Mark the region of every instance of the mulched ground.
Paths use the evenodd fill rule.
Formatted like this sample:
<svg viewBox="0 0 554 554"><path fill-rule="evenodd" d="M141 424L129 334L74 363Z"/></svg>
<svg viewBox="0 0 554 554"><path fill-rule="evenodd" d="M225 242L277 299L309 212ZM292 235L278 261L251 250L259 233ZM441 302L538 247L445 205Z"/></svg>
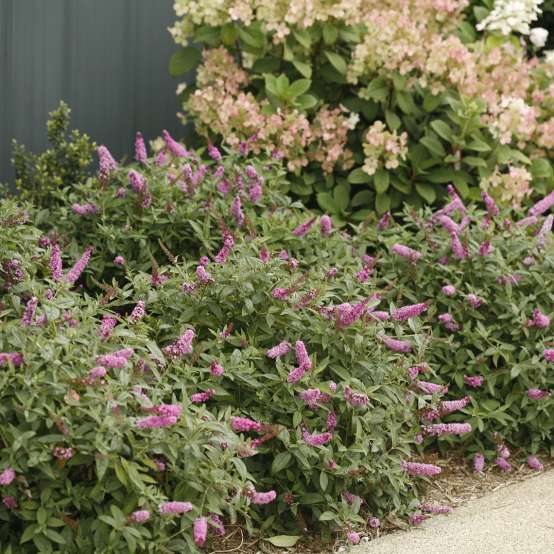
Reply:
<svg viewBox="0 0 554 554"><path fill-rule="evenodd" d="M448 505L455 508L469 501L526 479L538 473L524 463L514 464L510 472L505 473L494 467L487 468L483 474L475 474L469 464L458 453L442 459L436 454L429 454L420 460L426 463L432 463L442 468L442 473L429 482L424 492L423 501L435 504ZM334 544L325 544L315 538L305 537L296 547L287 549L275 547L266 541L247 536L246 532L239 526L228 526L228 534L210 546L209 554L328 554L347 551L347 547L342 536ZM393 517L388 519L379 530L368 529L368 533L361 539L365 542L394 531L409 527L405 521ZM546 470L554 468L554 459L548 461L541 457Z"/></svg>

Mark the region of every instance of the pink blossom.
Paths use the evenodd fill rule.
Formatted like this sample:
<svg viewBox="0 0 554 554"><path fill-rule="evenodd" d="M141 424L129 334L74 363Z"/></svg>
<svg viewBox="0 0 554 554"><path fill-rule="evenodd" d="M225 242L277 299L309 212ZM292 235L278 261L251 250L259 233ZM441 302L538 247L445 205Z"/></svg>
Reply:
<svg viewBox="0 0 554 554"><path fill-rule="evenodd" d="M241 200L239 196L235 196L232 203L231 208L231 214L235 219L239 227L243 225L244 221L244 216L241 205Z"/></svg>
<svg viewBox="0 0 554 554"><path fill-rule="evenodd" d="M136 422L136 426L140 429L148 429L166 427L173 425L177 422L177 418L173 416L149 416L144 418L140 419Z"/></svg>
<svg viewBox="0 0 554 554"><path fill-rule="evenodd" d="M390 315L388 312L384 311L376 310L378 311L373 311L369 313L370 316L375 318L379 320L380 321L386 321L390 319Z"/></svg>
<svg viewBox="0 0 554 554"><path fill-rule="evenodd" d="M469 303L472 307L476 309L480 307L480 306L484 304L484 300L478 297L475 294L471 293L466 296Z"/></svg>
<svg viewBox="0 0 554 554"><path fill-rule="evenodd" d="M369 399L367 395L362 393L356 393L351 390L350 387L346 386L344 392L344 398L350 405L355 406L365 406L369 403Z"/></svg>
<svg viewBox="0 0 554 554"><path fill-rule="evenodd" d="M180 514L189 512L193 509L193 505L189 502L180 502L174 501L172 502L165 502L160 505L159 509L160 513L164 515L171 514Z"/></svg>
<svg viewBox="0 0 554 554"><path fill-rule="evenodd" d="M480 245L479 250L479 255L484 257L489 255L493 252L493 248L490 242L490 241L487 240Z"/></svg>
<svg viewBox="0 0 554 554"><path fill-rule="evenodd" d="M484 377L479 375L477 376L470 376L464 375L464 383L472 388L478 388L483 384L484 378Z"/></svg>
<svg viewBox="0 0 554 554"><path fill-rule="evenodd" d="M217 536L224 536L225 534L225 528L221 519L219 515L215 514L210 514L210 524L215 528L214 531Z"/></svg>
<svg viewBox="0 0 554 554"><path fill-rule="evenodd" d="M305 235L311 228L317 219L315 217L299 225L293 230L292 234L298 237L301 237Z"/></svg>
<svg viewBox="0 0 554 554"><path fill-rule="evenodd" d="M527 463L530 468L537 471L540 471L544 469L543 465L537 457L532 455L529 455L527 459Z"/></svg>
<svg viewBox="0 0 554 554"><path fill-rule="evenodd" d="M142 164L146 163L148 155L143 137L141 133L137 131L135 138L135 160Z"/></svg>
<svg viewBox="0 0 554 554"><path fill-rule="evenodd" d="M191 353L193 349L192 345L192 341L195 337L195 333L193 329L188 329L173 343L167 346L162 349L165 355L171 358L181 358L187 354Z"/></svg>
<svg viewBox="0 0 554 554"><path fill-rule="evenodd" d="M422 254L421 253L406 246L397 243L392 246L392 251L396 254L407 259L413 263L417 262L421 258Z"/></svg>
<svg viewBox="0 0 554 554"><path fill-rule="evenodd" d="M432 436L457 435L465 433L471 432L472 429L470 423L440 423L436 424L422 427L423 435Z"/></svg>
<svg viewBox="0 0 554 554"><path fill-rule="evenodd" d="M200 284L206 285L214 282L214 280L211 274L207 271L203 265L198 265L196 271L196 275L198 280Z"/></svg>
<svg viewBox="0 0 554 554"><path fill-rule="evenodd" d="M260 432L262 429L262 424L248 418L233 416L231 419L231 425L232 429L236 432L245 432L256 431Z"/></svg>
<svg viewBox="0 0 554 554"><path fill-rule="evenodd" d="M166 145L168 149L174 156L179 157L188 157L189 153L182 145L173 139L167 130L163 130L162 134Z"/></svg>
<svg viewBox="0 0 554 554"><path fill-rule="evenodd" d="M445 505L436 505L428 503L421 503L419 507L422 511L431 513L442 514L446 514L452 512L452 507Z"/></svg>
<svg viewBox="0 0 554 554"><path fill-rule="evenodd" d="M550 327L550 318L544 314L538 309L534 309L533 314L531 319L527 320L526 325L529 327L542 328L542 329Z"/></svg>
<svg viewBox="0 0 554 554"><path fill-rule="evenodd" d="M544 249L547 237L551 235L552 228L554 223L554 215L550 214L545 220L537 236L538 240L538 249Z"/></svg>
<svg viewBox="0 0 554 554"><path fill-rule="evenodd" d="M1 472L3 473L0 473L0 486L8 486L12 483L16 476L16 475L15 471L11 468L6 468L6 469Z"/></svg>
<svg viewBox="0 0 554 554"><path fill-rule="evenodd" d="M219 264L222 264L226 262L230 254L235 243L232 235L228 231L224 231L223 236L223 246L216 256L215 255L214 261Z"/></svg>
<svg viewBox="0 0 554 554"><path fill-rule="evenodd" d="M392 314L393 319L397 321L405 321L411 318L416 317L420 315L427 310L427 303L420 303L418 304L408 305L393 311Z"/></svg>
<svg viewBox="0 0 554 554"><path fill-rule="evenodd" d="M54 447L52 452L53 456L59 459L64 460L68 460L72 458L74 454L74 452L72 448L57 447Z"/></svg>
<svg viewBox="0 0 554 554"><path fill-rule="evenodd" d="M456 411L464 409L470 402L470 396L465 396L464 398L456 400L446 401L441 401L439 409L441 415L447 415Z"/></svg>
<svg viewBox="0 0 554 554"><path fill-rule="evenodd" d="M380 219L378 223L377 224L377 230L384 230L388 229L391 221L391 216L390 212L386 212Z"/></svg>
<svg viewBox="0 0 554 554"><path fill-rule="evenodd" d="M537 216L542 214L551 208L554 204L554 190L537 203L527 211L530 216Z"/></svg>
<svg viewBox="0 0 554 554"><path fill-rule="evenodd" d="M101 325L99 331L100 336L102 341L107 341L111 336L112 332L114 328L117 324L117 319L112 316L104 315L102 319Z"/></svg>
<svg viewBox="0 0 554 554"><path fill-rule="evenodd" d="M214 361L211 365L210 368L211 375L214 376L218 377L223 375L224 373L224 369L219 363Z"/></svg>
<svg viewBox="0 0 554 554"><path fill-rule="evenodd" d="M332 411L331 413L330 411L327 417L327 429L329 432L333 432L337 425L337 418L336 413Z"/></svg>
<svg viewBox="0 0 554 554"><path fill-rule="evenodd" d="M409 517L409 521L410 525L415 526L419 525L424 521L430 517L428 515L420 514L414 514Z"/></svg>
<svg viewBox="0 0 554 554"><path fill-rule="evenodd" d="M65 277L65 281L69 284L72 285L78 280L88 263L92 253L94 247L87 247L85 251L81 257L68 272Z"/></svg>
<svg viewBox="0 0 554 554"><path fill-rule="evenodd" d="M448 391L448 386L436 384L435 383L418 380L416 379L415 384L423 393L432 395L435 394L446 394Z"/></svg>
<svg viewBox="0 0 554 554"><path fill-rule="evenodd" d="M396 339L385 335L379 335L378 338L391 350L395 352L409 353L412 349L412 346L410 342Z"/></svg>
<svg viewBox="0 0 554 554"><path fill-rule="evenodd" d="M538 217L534 215L531 215L517 222L516 225L522 227L527 227L533 225L535 225L538 221Z"/></svg>
<svg viewBox="0 0 554 554"><path fill-rule="evenodd" d="M554 362L554 349L545 349L543 353L543 354L545 361L550 362Z"/></svg>
<svg viewBox="0 0 554 554"><path fill-rule="evenodd" d="M358 532L350 531L347 534L347 539L351 544L356 545L360 543L361 538Z"/></svg>
<svg viewBox="0 0 554 554"><path fill-rule="evenodd" d="M503 457L499 457L495 460L495 464L503 471L506 472L511 470L512 468L511 464L504 458Z"/></svg>
<svg viewBox="0 0 554 554"><path fill-rule="evenodd" d="M256 183L250 187L249 192L249 198L252 203L256 203L261 197L263 193L262 185L258 182Z"/></svg>
<svg viewBox="0 0 554 554"><path fill-rule="evenodd" d="M380 519L377 517L373 516L368 519L368 524L370 527L375 529L380 527L381 523Z"/></svg>
<svg viewBox="0 0 554 554"><path fill-rule="evenodd" d="M62 265L61 250L59 244L55 244L52 246L49 265L53 280L56 281L61 281L63 276L62 269Z"/></svg>
<svg viewBox="0 0 554 554"><path fill-rule="evenodd" d="M321 446L326 444L332 440L332 433L328 432L321 433L319 434L315 433L311 434L305 428L302 433L302 437L305 443L312 447L316 447Z"/></svg>
<svg viewBox="0 0 554 554"><path fill-rule="evenodd" d="M535 400L539 400L548 397L551 393L547 390L540 389L536 388L531 388L527 390L527 395L530 399Z"/></svg>
<svg viewBox="0 0 554 554"><path fill-rule="evenodd" d="M177 404L161 404L153 408L158 415L168 417L174 417L178 419L182 413L182 406Z"/></svg>
<svg viewBox="0 0 554 554"><path fill-rule="evenodd" d="M114 264L121 266L124 266L126 262L124 257L120 255L119 255L114 258Z"/></svg>
<svg viewBox="0 0 554 554"><path fill-rule="evenodd" d="M447 230L450 234L458 234L460 230L458 226L449 216L445 215L441 215L436 218L446 231Z"/></svg>
<svg viewBox="0 0 554 554"><path fill-rule="evenodd" d="M292 384L296 383L302 379L307 371L307 369L303 366L299 366L290 371L287 377L287 382Z"/></svg>
<svg viewBox="0 0 554 554"><path fill-rule="evenodd" d="M139 524L144 523L150 519L150 512L146 510L140 510L132 513L130 517L130 521L133 523Z"/></svg>
<svg viewBox="0 0 554 554"><path fill-rule="evenodd" d="M146 314L145 309L145 304L144 300L139 300L133 309L129 317L129 324L135 324L144 318L145 314Z"/></svg>
<svg viewBox="0 0 554 554"><path fill-rule="evenodd" d="M0 367L8 363L13 363L14 367L18 367L22 365L23 361L23 355L19 353L15 352L0 352Z"/></svg>
<svg viewBox="0 0 554 554"><path fill-rule="evenodd" d="M89 203L84 204L72 203L72 210L79 215L84 216L97 214L100 210L95 204Z"/></svg>
<svg viewBox="0 0 554 554"><path fill-rule="evenodd" d="M275 346L267 350L266 355L270 358L274 359L279 358L287 354L291 349L291 345L288 341L283 341Z"/></svg>
<svg viewBox="0 0 554 554"><path fill-rule="evenodd" d="M102 145L97 148L97 153L99 157L99 177L102 182L106 182L110 176L112 172L116 170L118 166L117 162L115 161L107 147Z"/></svg>
<svg viewBox="0 0 554 554"><path fill-rule="evenodd" d="M305 345L303 341L296 341L295 346L295 351L297 363L308 371L312 368L312 363L307 352Z"/></svg>
<svg viewBox="0 0 554 554"><path fill-rule="evenodd" d="M107 375L107 371L105 367L101 366L96 366L89 371L86 380L87 384L93 384L94 382L103 378Z"/></svg>
<svg viewBox="0 0 554 554"><path fill-rule="evenodd" d="M366 283L369 279L371 275L373 272L373 268L367 265L366 265L356 274L356 278L359 283Z"/></svg>
<svg viewBox="0 0 554 554"><path fill-rule="evenodd" d="M403 461L401 464L401 468L409 474L417 476L433 476L441 473L442 469L438 466L430 464L420 463L415 462Z"/></svg>
<svg viewBox="0 0 554 554"><path fill-rule="evenodd" d="M446 329L452 332L455 332L459 330L459 325L455 322L453 317L450 313L439 314L438 319L440 323L444 325Z"/></svg>
<svg viewBox="0 0 554 554"><path fill-rule="evenodd" d="M331 218L327 215L326 214L320 217L320 231L322 235L326 236L332 233L332 222Z"/></svg>
<svg viewBox="0 0 554 554"><path fill-rule="evenodd" d="M203 403L208 401L213 397L215 393L215 389L208 389L207 391L193 394L190 398L192 403Z"/></svg>
<svg viewBox="0 0 554 554"><path fill-rule="evenodd" d="M269 251L266 247L263 247L260 251L259 256L260 260L264 263L268 263L270 261L271 257L271 255Z"/></svg>
<svg viewBox="0 0 554 554"><path fill-rule="evenodd" d="M16 499L12 496L6 496L2 498L2 502L7 509L16 509L18 508L18 504Z"/></svg>
<svg viewBox="0 0 554 554"><path fill-rule="evenodd" d="M442 287L442 293L446 296L450 297L456 294L456 289L454 286L450 285L446 285Z"/></svg>
<svg viewBox="0 0 554 554"><path fill-rule="evenodd" d="M467 248L461 243L458 233L451 233L451 246L452 252L455 258L459 259L463 259L468 257L469 253Z"/></svg>
<svg viewBox="0 0 554 554"><path fill-rule="evenodd" d="M211 144L209 144L207 150L209 155L211 159L217 162L221 162L222 160L222 156L218 149L218 148Z"/></svg>
<svg viewBox="0 0 554 554"><path fill-rule="evenodd" d="M481 194L483 200L485 204L488 214L490 217L494 217L498 215L499 213L499 209L495 203L495 202L491 196L485 191L484 190Z"/></svg>
<svg viewBox="0 0 554 554"><path fill-rule="evenodd" d="M246 493L250 498L252 503L258 505L262 505L267 504L272 502L276 499L277 495L275 491L271 490L267 492L258 492L252 488Z"/></svg>
<svg viewBox="0 0 554 554"><path fill-rule="evenodd" d="M310 388L303 391L298 395L305 403L308 407L313 408L317 408L320 403L327 402L330 400L329 395L325 394L318 388Z"/></svg>
<svg viewBox="0 0 554 554"><path fill-rule="evenodd" d="M484 455L480 453L476 453L474 457L473 462L474 471L477 473L482 473L484 469L485 461Z"/></svg>
<svg viewBox="0 0 554 554"><path fill-rule="evenodd" d="M27 302L21 321L21 326L26 327L32 325L35 315L36 310L38 303L38 298L32 296Z"/></svg>
<svg viewBox="0 0 554 554"><path fill-rule="evenodd" d="M206 540L207 536L208 525L208 521L206 517L199 517L194 521L193 528L193 536L195 544L199 546L203 546Z"/></svg>

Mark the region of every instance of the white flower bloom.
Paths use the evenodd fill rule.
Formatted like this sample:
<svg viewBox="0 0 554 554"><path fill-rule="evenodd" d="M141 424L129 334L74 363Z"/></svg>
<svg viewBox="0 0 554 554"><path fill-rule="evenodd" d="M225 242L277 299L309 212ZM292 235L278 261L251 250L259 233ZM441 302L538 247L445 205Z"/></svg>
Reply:
<svg viewBox="0 0 554 554"><path fill-rule="evenodd" d="M548 36L548 30L540 27L536 27L531 29L529 37L532 44L538 48L542 48L546 43Z"/></svg>
<svg viewBox="0 0 554 554"><path fill-rule="evenodd" d="M512 32L518 32L525 35L530 34L530 24L538 18L538 15L543 11L538 7L542 4L543 0L495 0L494 7L487 17L476 25L477 30L498 31L504 35L508 35Z"/></svg>
<svg viewBox="0 0 554 554"><path fill-rule="evenodd" d="M554 67L554 50L547 50L549 51L544 51L544 59L545 63L553 67Z"/></svg>

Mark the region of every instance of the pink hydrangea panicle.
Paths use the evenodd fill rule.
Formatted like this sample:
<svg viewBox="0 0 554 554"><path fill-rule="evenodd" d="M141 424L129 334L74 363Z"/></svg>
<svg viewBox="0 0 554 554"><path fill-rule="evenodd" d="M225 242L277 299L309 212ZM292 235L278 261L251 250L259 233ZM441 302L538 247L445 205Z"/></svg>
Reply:
<svg viewBox="0 0 554 554"><path fill-rule="evenodd" d="M484 455L480 453L476 453L473 459L473 467L475 472L478 473L482 473L484 469L485 463L485 459Z"/></svg>
<svg viewBox="0 0 554 554"><path fill-rule="evenodd" d="M87 247L85 251L81 257L68 272L65 277L65 281L70 285L73 285L79 278L86 267L90 259L94 247Z"/></svg>
<svg viewBox="0 0 554 554"><path fill-rule="evenodd" d="M277 495L275 491L271 490L267 492L258 492L252 487L247 490L247 495L250 499L252 503L258 505L262 505L267 504L272 502L276 499Z"/></svg>
<svg viewBox="0 0 554 554"><path fill-rule="evenodd" d="M422 256L421 252L415 250L411 248L401 244L396 243L392 247L392 251L396 254L407 259L413 263L417 262Z"/></svg>
<svg viewBox="0 0 554 554"><path fill-rule="evenodd" d="M144 523L150 519L150 512L146 510L140 510L133 512L130 516L130 520L131 522L136 524L140 524Z"/></svg>
<svg viewBox="0 0 554 554"><path fill-rule="evenodd" d="M52 246L51 250L49 266L54 281L61 281L63 277L61 251L60 247L57 243Z"/></svg>
<svg viewBox="0 0 554 554"><path fill-rule="evenodd" d="M36 310L38 303L38 298L32 296L27 302L24 312L21 319L21 324L23 327L32 326L35 316Z"/></svg>
<svg viewBox="0 0 554 554"><path fill-rule="evenodd" d="M332 440L332 432L316 433L309 433L307 429L302 430L302 437L305 443L313 447L323 446Z"/></svg>
<svg viewBox="0 0 554 554"><path fill-rule="evenodd" d="M440 514L446 514L452 512L452 507L445 505L439 505L427 503L420 503L419 509L424 512Z"/></svg>
<svg viewBox="0 0 554 554"><path fill-rule="evenodd" d="M546 362L554 362L554 349L545 349L543 352L543 356Z"/></svg>
<svg viewBox="0 0 554 554"><path fill-rule="evenodd" d="M527 320L526 324L528 327L532 327L544 329L550 327L550 318L546 315L541 312L540 309L534 309L531 319Z"/></svg>
<svg viewBox="0 0 554 554"><path fill-rule="evenodd" d="M331 218L327 215L326 214L320 217L320 231L322 235L326 236L331 234L332 230L332 222Z"/></svg>
<svg viewBox="0 0 554 554"><path fill-rule="evenodd" d="M167 130L163 130L162 134L167 148L175 157L188 157L189 154L187 150L171 136Z"/></svg>
<svg viewBox="0 0 554 554"><path fill-rule="evenodd" d="M162 349L165 355L171 358L181 358L187 354L189 354L193 351L192 342L195 336L194 330L188 329L173 343L167 346Z"/></svg>
<svg viewBox="0 0 554 554"><path fill-rule="evenodd" d="M456 288L452 285L446 285L442 287L442 293L446 296L450 297L455 295L456 293Z"/></svg>
<svg viewBox="0 0 554 554"><path fill-rule="evenodd" d="M16 476L16 475L15 471L11 468L7 467L9 468L4 469L0 474L0 486L8 486L12 483Z"/></svg>
<svg viewBox="0 0 554 554"><path fill-rule="evenodd" d="M105 183L109 178L113 171L117 169L118 165L116 161L115 161L107 147L102 145L97 148L97 152L99 159L99 177L101 181Z"/></svg>
<svg viewBox="0 0 554 554"><path fill-rule="evenodd" d="M512 468L511 464L504 458L502 457L498 457L495 461L495 463L502 471L507 472L511 470Z"/></svg>
<svg viewBox="0 0 554 554"><path fill-rule="evenodd" d="M542 214L550 209L554 204L554 190L538 202L531 208L528 211L529 216L537 216Z"/></svg>
<svg viewBox="0 0 554 554"><path fill-rule="evenodd" d="M193 526L193 535L194 541L197 546L203 546L207 538L208 522L207 517L200 517L195 520Z"/></svg>
<svg viewBox="0 0 554 554"><path fill-rule="evenodd" d="M530 468L537 471L540 471L544 469L544 466L536 456L530 455L527 458L527 463Z"/></svg>
<svg viewBox="0 0 554 554"><path fill-rule="evenodd" d="M210 400L215 394L215 390L213 389L208 389L207 391L193 394L190 398L192 403L196 403L197 404L206 402Z"/></svg>
<svg viewBox="0 0 554 554"><path fill-rule="evenodd" d="M141 133L137 131L135 138L135 160L138 162L143 164L146 163L148 156L146 148L145 142Z"/></svg>
<svg viewBox="0 0 554 554"><path fill-rule="evenodd" d="M479 375L474 376L470 376L464 375L464 383L472 388L478 388L482 385L484 381L484 377Z"/></svg>
<svg viewBox="0 0 554 554"><path fill-rule="evenodd" d="M231 419L231 428L236 432L246 432L255 431L260 432L262 429L262 424L251 419L243 417L233 416Z"/></svg>
<svg viewBox="0 0 554 554"><path fill-rule="evenodd" d="M361 540L360 534L354 531L348 531L346 536L349 543L355 545L359 544Z"/></svg>
<svg viewBox="0 0 554 554"><path fill-rule="evenodd" d="M279 358L287 354L291 349L291 345L288 341L283 341L275 346L267 350L266 355L270 358L274 359Z"/></svg>
<svg viewBox="0 0 554 554"><path fill-rule="evenodd" d="M163 515L172 515L185 513L189 512L193 509L193 505L189 502L182 502L174 501L172 502L166 502L162 503L159 507L159 512Z"/></svg>
<svg viewBox="0 0 554 554"><path fill-rule="evenodd" d="M536 388L530 388L527 392L527 396L532 400L540 400L545 398L549 396L550 392L547 390L540 389Z"/></svg>
<svg viewBox="0 0 554 554"><path fill-rule="evenodd" d="M402 353L408 353L412 351L412 346L410 342L393 338L385 335L379 335L378 337L385 345L388 348L392 351Z"/></svg>
<svg viewBox="0 0 554 554"><path fill-rule="evenodd" d="M8 509L16 509L18 508L18 504L16 499L12 496L6 496L2 498L2 502L4 506Z"/></svg>
<svg viewBox="0 0 554 554"><path fill-rule="evenodd" d="M392 312L392 316L394 320L399 321L405 321L413 317L417 317L427 310L428 306L427 303L417 303L419 304L408 305L401 308L396 309Z"/></svg>

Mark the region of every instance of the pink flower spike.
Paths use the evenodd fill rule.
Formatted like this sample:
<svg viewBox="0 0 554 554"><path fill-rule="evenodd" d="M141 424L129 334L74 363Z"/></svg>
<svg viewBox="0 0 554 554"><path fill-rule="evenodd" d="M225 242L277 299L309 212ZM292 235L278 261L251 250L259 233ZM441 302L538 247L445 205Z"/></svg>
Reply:
<svg viewBox="0 0 554 554"><path fill-rule="evenodd" d="M384 343L386 347L395 352L408 353L412 351L412 346L410 342L396 339L385 335L379 335L378 338Z"/></svg>
<svg viewBox="0 0 554 554"><path fill-rule="evenodd" d="M544 468L543 464L540 462L538 458L532 455L529 455L527 459L527 463L530 468L534 470L539 471L543 470Z"/></svg>
<svg viewBox="0 0 554 554"><path fill-rule="evenodd" d="M410 525L414 526L418 526L419 525L424 521L430 517L428 515L420 514L414 514L409 517L409 521Z"/></svg>
<svg viewBox="0 0 554 554"><path fill-rule="evenodd" d="M441 473L442 469L438 466L430 464L419 463L415 462L403 461L401 464L401 468L409 474L416 476L426 476L430 477Z"/></svg>
<svg viewBox="0 0 554 554"><path fill-rule="evenodd" d="M93 249L93 247L87 247L85 251L81 257L68 272L65 277L65 281L70 285L72 285L78 280L88 263L90 259Z"/></svg>
<svg viewBox="0 0 554 554"><path fill-rule="evenodd" d="M34 321L36 309L38 304L38 298L33 297L28 300L21 321L21 326L26 327L32 325L33 321Z"/></svg>
<svg viewBox="0 0 554 554"><path fill-rule="evenodd" d="M413 263L417 262L421 258L422 254L421 253L406 246L397 243L392 246L392 251L396 254L407 259Z"/></svg>
<svg viewBox="0 0 554 554"><path fill-rule="evenodd" d="M424 435L429 436L459 435L473 431L470 423L440 423L436 424L422 427L422 431Z"/></svg>
<svg viewBox="0 0 554 554"><path fill-rule="evenodd" d="M484 381L484 377L482 376L470 376L464 375L464 383L472 388L478 388L482 385Z"/></svg>
<svg viewBox="0 0 554 554"><path fill-rule="evenodd" d="M197 404L206 402L210 400L215 394L215 390L213 389L208 389L206 392L202 392L193 394L190 398L192 403L193 403Z"/></svg>
<svg viewBox="0 0 554 554"><path fill-rule="evenodd" d="M248 418L233 416L231 419L231 428L236 432L246 432L255 431L260 432L262 429L262 424Z"/></svg>
<svg viewBox="0 0 554 554"><path fill-rule="evenodd" d="M326 432L318 434L316 433L312 434L305 430L302 433L302 437L305 443L313 447L323 446L332 440L332 432Z"/></svg>
<svg viewBox="0 0 554 554"><path fill-rule="evenodd" d="M7 509L16 509L18 508L18 504L16 499L12 496L6 496L2 498L2 502Z"/></svg>
<svg viewBox="0 0 554 554"><path fill-rule="evenodd" d="M538 309L533 310L532 318L528 320L526 324L528 327L532 327L544 329L550 327L550 318L544 314Z"/></svg>
<svg viewBox="0 0 554 554"><path fill-rule="evenodd" d="M168 357L178 359L183 357L187 354L189 354L193 351L192 342L195 336L194 330L190 329L184 332L175 342L167 346L162 349L163 353Z"/></svg>
<svg viewBox="0 0 554 554"><path fill-rule="evenodd" d="M297 363L301 366L306 370L310 370L312 367L312 363L307 352L305 345L303 341L296 341L295 346L295 351Z"/></svg>
<svg viewBox="0 0 554 554"><path fill-rule="evenodd" d="M348 542L354 545L360 544L361 538L359 534L359 533L353 531L349 531L347 534L347 538Z"/></svg>
<svg viewBox="0 0 554 554"><path fill-rule="evenodd" d="M308 232L315 222L316 218L315 217L299 225L293 230L292 234L298 237L302 237L303 236Z"/></svg>
<svg viewBox="0 0 554 554"><path fill-rule="evenodd" d="M320 231L322 235L326 236L331 234L332 230L332 222L331 218L327 215L323 215L320 219Z"/></svg>
<svg viewBox="0 0 554 554"><path fill-rule="evenodd" d="M130 315L129 320L129 324L135 324L142 320L146 314L145 309L145 303L143 300L139 300L136 305L133 309Z"/></svg>
<svg viewBox="0 0 554 554"><path fill-rule="evenodd" d="M51 250L50 261L49 265L53 280L58 282L62 280L63 277L62 266L61 250L58 244L54 244Z"/></svg>
<svg viewBox="0 0 554 554"><path fill-rule="evenodd" d="M193 535L194 541L197 546L203 546L207 538L208 521L206 517L199 517L194 521L193 528Z"/></svg>
<svg viewBox="0 0 554 554"><path fill-rule="evenodd" d="M148 157L144 139L141 133L137 131L135 138L135 160L142 164L146 163Z"/></svg>
<svg viewBox="0 0 554 554"><path fill-rule="evenodd" d="M182 145L173 139L167 130L163 130L162 134L167 148L174 156L179 157L188 157L189 153Z"/></svg>
<svg viewBox="0 0 554 554"><path fill-rule="evenodd" d="M446 285L442 287L442 293L446 296L450 297L455 295L456 293L456 289L454 286L450 285Z"/></svg>
<svg viewBox="0 0 554 554"><path fill-rule="evenodd" d="M250 498L252 503L258 505L262 505L267 504L272 502L276 499L277 495L275 491L271 490L264 493L253 490L249 491L248 495Z"/></svg>
<svg viewBox="0 0 554 554"><path fill-rule="evenodd" d="M435 383L418 380L414 383L423 393L432 395L435 394L446 394L448 391L448 386L440 385Z"/></svg>
<svg viewBox="0 0 554 554"><path fill-rule="evenodd" d="M1 473L0 474L0 486L8 486L12 483L16 476L16 475L15 471L11 468L7 468Z"/></svg>
<svg viewBox="0 0 554 554"><path fill-rule="evenodd" d="M161 514L166 515L180 514L189 512L194 508L190 502L165 502L160 505L159 510Z"/></svg>
<svg viewBox="0 0 554 554"><path fill-rule="evenodd" d="M115 265L124 266L126 262L124 257L120 255L119 255L114 258L113 262Z"/></svg>
<svg viewBox="0 0 554 554"><path fill-rule="evenodd" d="M550 362L554 362L554 349L545 349L543 353L543 354L545 361Z"/></svg>
<svg viewBox="0 0 554 554"><path fill-rule="evenodd" d="M530 208L528 212L529 216L537 216L542 214L551 208L554 204L554 190L540 201L535 204L532 208Z"/></svg>
<svg viewBox="0 0 554 554"><path fill-rule="evenodd" d="M416 317L420 315L427 310L427 303L420 303L418 304L410 305L397 309L392 312L392 316L394 320L399 321L405 321L411 318Z"/></svg>
<svg viewBox="0 0 554 554"><path fill-rule="evenodd" d="M419 507L422 511L430 513L442 514L446 514L452 512L452 507L445 505L436 505L428 503L422 503Z"/></svg>
<svg viewBox="0 0 554 554"><path fill-rule="evenodd" d="M473 467L475 472L478 473L482 473L484 469L485 463L485 458L482 453L478 453L474 455L473 463Z"/></svg>
<svg viewBox="0 0 554 554"><path fill-rule="evenodd" d="M136 524L140 524L144 523L150 519L150 512L146 510L140 510L132 513L130 517L131 522Z"/></svg>
<svg viewBox="0 0 554 554"><path fill-rule="evenodd" d="M371 528L375 529L380 527L381 523L380 519L377 517L373 516L368 519L368 524Z"/></svg>
<svg viewBox="0 0 554 554"><path fill-rule="evenodd" d="M211 365L210 368L210 372L212 376L219 377L223 375L224 373L224 369L219 363L214 361Z"/></svg>
<svg viewBox="0 0 554 554"><path fill-rule="evenodd" d="M498 457L495 461L495 463L502 471L507 472L511 470L512 468L511 464L504 458L500 457Z"/></svg>
<svg viewBox="0 0 554 554"><path fill-rule="evenodd" d="M115 161L107 147L102 145L97 148L97 152L99 159L99 178L101 182L106 183L110 176L112 172L116 170L118 166L117 162Z"/></svg>
<svg viewBox="0 0 554 554"><path fill-rule="evenodd" d="M274 359L279 358L287 354L291 349L291 345L288 341L283 341L275 346L267 350L266 355L270 358Z"/></svg>
<svg viewBox="0 0 554 554"><path fill-rule="evenodd" d="M540 400L549 396L550 394L549 390L544 390L536 388L532 388L527 390L527 396L532 400Z"/></svg>

